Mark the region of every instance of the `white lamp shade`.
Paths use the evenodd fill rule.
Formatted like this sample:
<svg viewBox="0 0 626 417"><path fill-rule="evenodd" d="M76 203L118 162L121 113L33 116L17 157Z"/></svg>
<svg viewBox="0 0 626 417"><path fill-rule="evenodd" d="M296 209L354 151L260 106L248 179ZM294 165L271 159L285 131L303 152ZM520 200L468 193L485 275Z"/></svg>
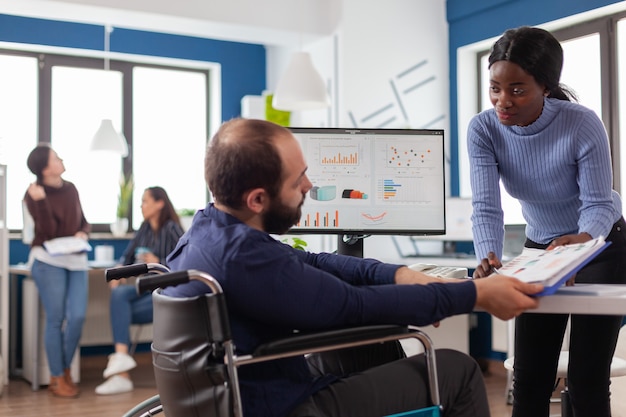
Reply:
<svg viewBox="0 0 626 417"><path fill-rule="evenodd" d="M123 157L128 156L128 146L125 137L114 129L111 119L103 119L99 127L92 140L90 149L94 151L107 151L116 153Z"/></svg>
<svg viewBox="0 0 626 417"><path fill-rule="evenodd" d="M272 106L276 109L290 111L318 109L325 108L330 105L330 99L327 93L325 84L322 78L313 65L310 54L303 52L296 52L293 56L285 72L278 83L273 96Z"/></svg>

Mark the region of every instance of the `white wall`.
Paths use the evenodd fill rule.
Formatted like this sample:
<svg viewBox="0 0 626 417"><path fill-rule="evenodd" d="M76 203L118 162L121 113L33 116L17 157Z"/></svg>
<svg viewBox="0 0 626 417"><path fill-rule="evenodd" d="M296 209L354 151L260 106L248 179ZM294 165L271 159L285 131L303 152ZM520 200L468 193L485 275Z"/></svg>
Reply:
<svg viewBox="0 0 626 417"><path fill-rule="evenodd" d="M264 44L267 49L267 88L271 92L286 67L292 52L299 50L310 52L315 66L327 82L332 102L331 109L302 112L292 115L292 125L313 126L420 128L442 128L449 132L448 30L445 13L445 0L270 0L260 3L255 0L205 1L135 0L130 2L125 0L0 0L0 13L102 24ZM366 239L366 252L373 248L373 256L389 252L390 258L396 255L388 236Z"/></svg>
<svg viewBox="0 0 626 417"><path fill-rule="evenodd" d="M341 0L338 23L332 35L303 44L302 49L310 53L315 66L327 83L333 104L331 109L299 112L292 115L292 126L336 127L369 127L410 128L441 128L449 132L448 29L445 14L445 0L391 0L384 2L376 0ZM294 49L271 46L268 50L268 90L274 88L281 73ZM390 236L371 236L364 241L365 256L394 260L398 255ZM311 249L335 249L336 238L319 241L319 237L308 236ZM425 85L410 90L421 83Z"/></svg>
<svg viewBox="0 0 626 417"><path fill-rule="evenodd" d="M336 8L333 4L333 0L265 0L261 2L253 0L204 0L200 1L184 0L175 1L165 0L0 0L0 12L4 13L62 20L73 20L86 23L109 24L116 26L253 43L287 45L295 45L292 33L303 33L310 37L328 35L336 23Z"/></svg>

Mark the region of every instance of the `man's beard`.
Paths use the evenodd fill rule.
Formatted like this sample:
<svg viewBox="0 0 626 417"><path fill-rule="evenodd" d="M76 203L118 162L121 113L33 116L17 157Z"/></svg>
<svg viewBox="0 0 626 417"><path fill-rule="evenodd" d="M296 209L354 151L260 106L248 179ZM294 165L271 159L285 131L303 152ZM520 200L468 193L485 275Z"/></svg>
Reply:
<svg viewBox="0 0 626 417"><path fill-rule="evenodd" d="M280 235L285 233L300 220L301 214L301 208L305 198L303 194L302 202L295 209L284 205L281 199L277 197L272 199L269 209L263 216L263 225L264 229L267 233Z"/></svg>

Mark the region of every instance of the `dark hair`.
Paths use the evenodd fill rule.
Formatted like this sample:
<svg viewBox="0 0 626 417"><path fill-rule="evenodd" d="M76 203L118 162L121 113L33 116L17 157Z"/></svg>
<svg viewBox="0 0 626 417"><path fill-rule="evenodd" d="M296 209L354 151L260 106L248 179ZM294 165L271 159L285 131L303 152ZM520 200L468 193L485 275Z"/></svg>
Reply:
<svg viewBox="0 0 626 417"><path fill-rule="evenodd" d="M43 184L43 170L48 166L50 154L52 150L50 146L42 143L37 145L29 154L27 160L27 165L29 169L32 173L36 175L38 184Z"/></svg>
<svg viewBox="0 0 626 417"><path fill-rule="evenodd" d="M166 191L162 187L156 186L145 188L145 191L149 192L152 197L155 201L163 201L164 203L163 207L160 212L158 223L159 230L167 221L171 220L181 226L180 220Z"/></svg>
<svg viewBox="0 0 626 417"><path fill-rule="evenodd" d="M274 143L277 138L285 134L290 135L290 130L273 123L261 120L237 118L224 123L213 137L209 143L205 159L205 180L216 201L228 207L235 209L241 208L244 203L243 197L245 192L257 188L263 188L272 198L278 196L282 180L282 165L280 156Z"/></svg>
<svg viewBox="0 0 626 417"><path fill-rule="evenodd" d="M558 40L549 32L542 29L526 26L508 30L493 44L489 57L489 68L495 62L504 60L517 64L540 84L544 85L549 92L548 96L562 100L577 100L576 95L566 87L560 83L560 79L563 63L563 50Z"/></svg>

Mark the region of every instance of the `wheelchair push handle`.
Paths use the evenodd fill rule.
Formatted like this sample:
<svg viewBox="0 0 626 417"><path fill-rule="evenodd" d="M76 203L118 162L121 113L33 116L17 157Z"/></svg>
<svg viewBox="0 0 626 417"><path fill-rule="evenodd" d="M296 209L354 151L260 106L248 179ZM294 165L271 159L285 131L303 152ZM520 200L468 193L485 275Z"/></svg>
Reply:
<svg viewBox="0 0 626 417"><path fill-rule="evenodd" d="M136 282L137 293L141 294L145 292L151 292L158 288L163 288L189 282L189 271L183 270L184 271L179 271L156 275L150 275L139 277Z"/></svg>
<svg viewBox="0 0 626 417"><path fill-rule="evenodd" d="M186 270L172 272L156 275L147 275L139 277L136 282L137 293L141 294L142 292L153 291L158 288L164 288L169 286L173 286L189 282L191 280L197 280L202 282L210 288L213 293L217 294L223 292L221 286L217 280L207 273L192 269Z"/></svg>
<svg viewBox="0 0 626 417"><path fill-rule="evenodd" d="M140 263L130 265L122 266L106 269L105 274L106 281L117 280L131 277L144 275L150 273L164 273L169 272L169 268L157 263Z"/></svg>

